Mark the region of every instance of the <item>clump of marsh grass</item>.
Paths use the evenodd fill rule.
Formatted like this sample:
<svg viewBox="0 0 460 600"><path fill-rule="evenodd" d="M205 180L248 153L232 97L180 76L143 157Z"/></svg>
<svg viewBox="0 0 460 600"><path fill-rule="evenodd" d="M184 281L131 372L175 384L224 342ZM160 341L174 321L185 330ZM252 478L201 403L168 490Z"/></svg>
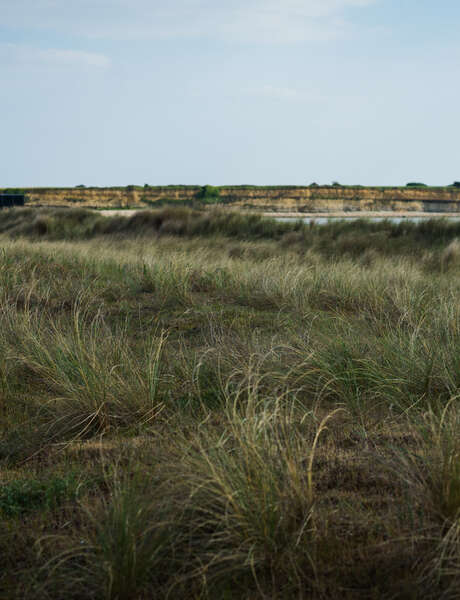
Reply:
<svg viewBox="0 0 460 600"><path fill-rule="evenodd" d="M460 519L456 519L442 536L437 545L431 562L425 571L424 576L422 580L427 587L443 590L437 597L447 600L454 600L459 597L460 593Z"/></svg>
<svg viewBox="0 0 460 600"><path fill-rule="evenodd" d="M442 410L431 409L425 413L417 425L411 425L417 444L411 450L398 450L392 468L396 476L406 484L412 512L424 520L426 529L424 535L431 546L419 579L427 589L427 597L432 597L449 599L457 598L460 591L460 439L458 434L460 423L458 397L454 397Z"/></svg>
<svg viewBox="0 0 460 600"><path fill-rule="evenodd" d="M174 535L176 529L165 504L157 490L146 489L145 483L138 483L135 479L114 482L109 499L103 500L102 504L92 511L87 509L87 543L85 550L92 577L107 599L128 600L142 593L143 589L156 590L166 580L165 572L169 574L172 567Z"/></svg>
<svg viewBox="0 0 460 600"><path fill-rule="evenodd" d="M260 381L257 377L228 393L224 417L225 429L209 427L206 419L194 434L179 442L179 453L174 461L173 471L179 498L189 497L186 514L192 529L193 544L199 548L194 572L208 587L221 586L228 582L249 577L257 589L286 590L287 594L314 586L315 572L315 524L314 457L319 438L332 414L327 416L317 426L310 414L301 413L292 402L277 396L272 402L258 395Z"/></svg>
<svg viewBox="0 0 460 600"><path fill-rule="evenodd" d="M162 408L159 392L162 356L166 338L166 333L153 331L144 344L144 352L140 357L131 350L126 328L122 327L115 331L108 326L101 314L88 319L77 304L73 310L70 321L66 319L52 320L33 311L10 315L9 325L17 343L11 358L21 365L29 378L33 378L48 398L39 409L40 414L50 425L51 430L58 430L79 437L103 432L141 422L146 422L155 416Z"/></svg>
<svg viewBox="0 0 460 600"><path fill-rule="evenodd" d="M36 545L39 554L48 557L32 581L28 597L56 597L57 585L70 598L104 598L108 600L128 600L147 597L166 597L168 578L174 578L175 569L174 548L178 541L177 536L180 531L178 514L174 522L167 503L167 499L155 485L155 481L125 466L126 473L121 474L116 468L114 473L106 475L107 493L97 502L81 501L79 509L80 526L77 538L71 539L55 535L38 539Z"/></svg>
<svg viewBox="0 0 460 600"><path fill-rule="evenodd" d="M440 558L446 552L450 553L455 546L453 541L458 539L456 535L460 517L460 445L458 433L460 422L458 407L458 397L454 397L442 410L430 409L421 415L418 421L413 418L409 426L414 442L409 448L394 450L390 466L393 473L406 487L412 513L423 519L427 530L425 535L430 535L434 539L440 539L444 551L435 553L438 567ZM456 547L458 552L460 547Z"/></svg>
<svg viewBox="0 0 460 600"><path fill-rule="evenodd" d="M443 270L445 270L460 266L460 238L454 238L444 249L441 256L441 263Z"/></svg>
<svg viewBox="0 0 460 600"><path fill-rule="evenodd" d="M428 451L425 455L426 474L422 475L422 480L433 512L450 522L454 522L460 520L460 439L459 435L460 423L459 398L455 396L441 412L439 416L431 410L425 417L426 429L422 427L421 432Z"/></svg>

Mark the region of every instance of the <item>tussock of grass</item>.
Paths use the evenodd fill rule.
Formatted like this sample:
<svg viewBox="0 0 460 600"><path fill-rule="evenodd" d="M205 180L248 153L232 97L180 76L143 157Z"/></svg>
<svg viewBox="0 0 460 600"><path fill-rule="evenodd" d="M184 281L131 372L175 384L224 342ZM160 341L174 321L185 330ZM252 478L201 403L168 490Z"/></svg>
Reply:
<svg viewBox="0 0 460 600"><path fill-rule="evenodd" d="M91 320L80 314L78 304L74 307L70 320L52 319L47 315L29 311L18 314L9 312L3 322L6 336L16 334L15 353L10 356L36 384L47 391L50 397L48 402L39 407L39 418L51 423L50 432L56 430L56 435L84 436L106 432L114 427L126 427L133 423L147 422L158 414L162 407L158 399L162 352L165 339L164 333L151 336L144 344L144 353L141 361L130 352L125 328L111 331L99 313Z"/></svg>
<svg viewBox="0 0 460 600"><path fill-rule="evenodd" d="M416 489L419 494L418 501L423 503L427 510L442 523L451 525L459 522L460 516L460 439L458 433L459 427L458 398L454 396L441 411L430 410L424 413L419 423L412 425L418 444L408 452L400 452L396 466L399 476L405 479L413 494Z"/></svg>

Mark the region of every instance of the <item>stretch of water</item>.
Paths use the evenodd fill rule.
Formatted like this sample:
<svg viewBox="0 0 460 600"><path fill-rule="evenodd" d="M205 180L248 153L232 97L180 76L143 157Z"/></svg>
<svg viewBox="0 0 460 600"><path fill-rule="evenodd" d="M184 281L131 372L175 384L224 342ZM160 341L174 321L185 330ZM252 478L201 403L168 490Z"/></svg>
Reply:
<svg viewBox="0 0 460 600"><path fill-rule="evenodd" d="M339 217L335 216L331 217L323 217L325 216L317 217L312 216L306 217L282 217L278 216L274 218L281 222L290 222L301 221L305 223L314 223L319 225L342 221L352 222L358 219L363 219L374 222L378 222L389 221L393 223L398 223L410 221L411 222L418 223L432 219L437 219L441 218L450 221L460 221L460 216L451 216L441 217L425 216L403 217L399 216L377 217L375 216L367 217L363 214L351 217Z"/></svg>

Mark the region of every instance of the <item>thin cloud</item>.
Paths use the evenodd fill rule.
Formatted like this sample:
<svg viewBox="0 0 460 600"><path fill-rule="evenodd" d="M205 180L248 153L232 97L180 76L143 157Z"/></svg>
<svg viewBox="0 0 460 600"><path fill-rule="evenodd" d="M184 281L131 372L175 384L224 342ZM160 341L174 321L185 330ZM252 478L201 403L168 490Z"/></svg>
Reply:
<svg viewBox="0 0 460 600"><path fill-rule="evenodd" d="M53 48L45 49L41 49L26 45L10 44L0 44L0 61L3 65L12 66L17 65L40 66L54 66L77 67L106 68L110 66L110 59L102 54L77 50L59 49Z"/></svg>
<svg viewBox="0 0 460 600"><path fill-rule="evenodd" d="M106 68L110 66L110 59L103 54L82 51L54 49L48 49L39 52L39 58L46 62L59 65L85 65L91 67L102 68Z"/></svg>
<svg viewBox="0 0 460 600"><path fill-rule="evenodd" d="M204 37L224 39L230 41L277 43L325 40L341 36L348 31L349 23L345 17L347 9L364 8L378 0L227 0L221 3L214 0L73 0L69 2L64 0L0 0L0 24L14 28L62 30L87 37L101 37L115 39L130 39L187 38Z"/></svg>

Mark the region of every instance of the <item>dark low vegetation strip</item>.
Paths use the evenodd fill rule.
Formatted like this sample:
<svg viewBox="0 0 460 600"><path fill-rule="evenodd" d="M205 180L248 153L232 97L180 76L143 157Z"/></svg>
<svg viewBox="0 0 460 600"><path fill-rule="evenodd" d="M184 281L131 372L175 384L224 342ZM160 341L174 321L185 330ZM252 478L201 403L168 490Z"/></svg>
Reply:
<svg viewBox="0 0 460 600"><path fill-rule="evenodd" d="M424 250L444 247L460 236L460 222L443 219L432 219L417 223L409 220L394 224L389 220L373 222L364 218L351 221L339 220L324 225L306 224L301 221L283 222L253 214L245 214L218 208L210 210L199 210L186 207L165 207L158 210L140 211L129 217L121 216L106 217L85 209L38 209L28 208L11 210L0 213L0 232L15 237L21 236L29 238L54 240L71 239L88 239L98 236L118 236L122 237L155 236L201 237L220 236L242 240L279 240L286 246L300 249L311 249L328 256L359 255L370 249L386 255L403 254L417 254Z"/></svg>
<svg viewBox="0 0 460 600"><path fill-rule="evenodd" d="M280 239L285 233L305 230L303 223L286 224L255 215L247 215L229 212L222 210L202 211L184 207L166 207L159 210L150 210L140 211L129 217L121 216L106 217L86 209L36 209L28 208L0 213L0 233L7 233L12 236L58 240L63 239L86 239L99 235L118 235L132 237L154 235L200 236L221 235L243 239Z"/></svg>

